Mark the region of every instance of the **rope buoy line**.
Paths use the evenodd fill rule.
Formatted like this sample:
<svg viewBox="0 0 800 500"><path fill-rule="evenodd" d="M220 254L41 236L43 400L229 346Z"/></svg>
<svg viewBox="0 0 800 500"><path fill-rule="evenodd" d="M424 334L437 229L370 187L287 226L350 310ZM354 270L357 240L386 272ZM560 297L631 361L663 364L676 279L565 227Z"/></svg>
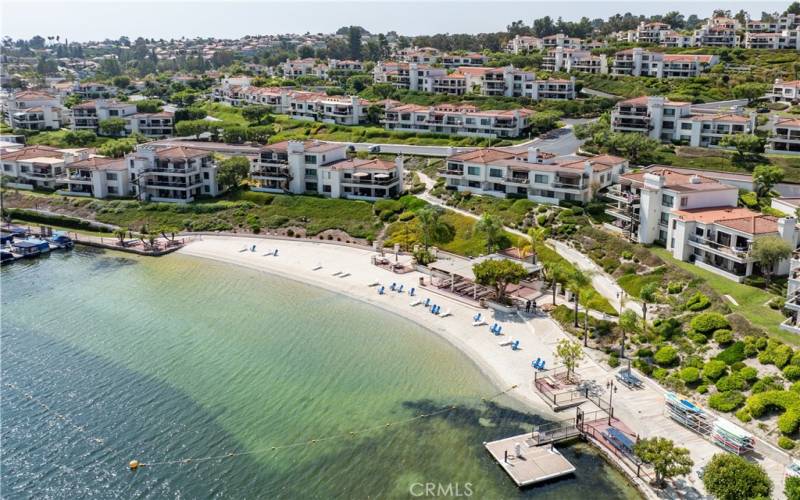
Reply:
<svg viewBox="0 0 800 500"><path fill-rule="evenodd" d="M147 467L163 465L188 464L194 462L202 462L257 454L317 444L318 443L353 437L365 433L380 429L385 429L395 426L404 425L425 418L429 418L455 410L460 405L449 405L430 413L424 413L409 418L368 427L340 434L281 445L276 445L248 451L238 452L229 452L222 455L179 459L155 462L141 462L135 459L130 461L127 466L130 470L134 471L141 467ZM86 434L87 430L73 421L68 417L53 410L45 403L31 394L24 391L14 384L6 383L2 385L20 392L27 399L31 400L56 417L60 419L81 433ZM519 385L514 385L487 398L479 398L484 403L493 400L517 388ZM104 444L105 440L89 435L90 440L96 444ZM110 447L105 447L116 454L120 453Z"/></svg>

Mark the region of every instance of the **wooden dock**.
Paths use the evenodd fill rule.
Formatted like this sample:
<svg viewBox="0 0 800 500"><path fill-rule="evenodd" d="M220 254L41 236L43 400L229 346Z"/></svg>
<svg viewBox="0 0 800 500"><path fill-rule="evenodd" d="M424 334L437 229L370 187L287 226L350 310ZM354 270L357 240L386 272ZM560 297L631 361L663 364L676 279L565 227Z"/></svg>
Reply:
<svg viewBox="0 0 800 500"><path fill-rule="evenodd" d="M537 446L535 441L531 439L530 433L520 435L483 444L487 450L519 487L527 486L571 474L577 469L556 449L549 445ZM516 445L519 444L521 453L517 456Z"/></svg>

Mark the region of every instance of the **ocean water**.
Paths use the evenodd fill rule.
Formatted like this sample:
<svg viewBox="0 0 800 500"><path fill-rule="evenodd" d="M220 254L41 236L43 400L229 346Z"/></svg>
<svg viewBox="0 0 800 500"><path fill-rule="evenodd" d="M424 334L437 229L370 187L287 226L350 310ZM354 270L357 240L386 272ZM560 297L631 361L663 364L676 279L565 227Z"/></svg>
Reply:
<svg viewBox="0 0 800 500"><path fill-rule="evenodd" d="M523 411L507 396L481 402L498 392L467 358L440 338L408 321L346 297L247 269L177 254L156 259L78 247L74 251L5 266L0 274L0 334L2 498L414 498L423 483L441 484L440 496L470 495L474 498L639 498L636 492L588 446L576 444L561 449L578 470L575 476L520 492L483 450L482 442L530 430L541 418ZM126 466L132 458L151 465L132 472ZM411 421L414 416L434 413L451 406L455 408Z"/></svg>

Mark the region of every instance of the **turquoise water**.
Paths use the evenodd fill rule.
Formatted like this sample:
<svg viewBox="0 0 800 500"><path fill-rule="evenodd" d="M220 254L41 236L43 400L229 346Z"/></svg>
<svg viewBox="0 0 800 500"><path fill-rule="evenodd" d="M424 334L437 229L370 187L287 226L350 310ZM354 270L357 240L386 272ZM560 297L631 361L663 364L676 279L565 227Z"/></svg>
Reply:
<svg viewBox="0 0 800 500"><path fill-rule="evenodd" d="M564 447L564 453L579 469L575 477L520 492L483 450L482 442L530 430L540 419L515 409L515 404L505 396L484 404L480 400L498 392L467 358L440 338L410 322L354 300L269 275L206 260L176 255L157 259L80 248L5 267L0 276L2 303L2 498L408 498L412 484L429 482L458 485L463 494L468 483L474 498L583 498L637 498L636 493L587 446ZM173 461L194 458L186 463L156 465L131 472L125 465L133 458L145 463ZM452 406L456 409L401 425L384 425Z"/></svg>

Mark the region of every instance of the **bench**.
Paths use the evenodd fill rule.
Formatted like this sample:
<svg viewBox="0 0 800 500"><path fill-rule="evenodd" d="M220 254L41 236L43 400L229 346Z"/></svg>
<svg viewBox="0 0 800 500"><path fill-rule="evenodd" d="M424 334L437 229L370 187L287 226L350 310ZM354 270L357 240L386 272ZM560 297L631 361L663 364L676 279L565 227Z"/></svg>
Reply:
<svg viewBox="0 0 800 500"><path fill-rule="evenodd" d="M629 388L640 388L644 385L643 381L634 375L633 375L631 371L626 369L621 371L616 374L616 379Z"/></svg>

